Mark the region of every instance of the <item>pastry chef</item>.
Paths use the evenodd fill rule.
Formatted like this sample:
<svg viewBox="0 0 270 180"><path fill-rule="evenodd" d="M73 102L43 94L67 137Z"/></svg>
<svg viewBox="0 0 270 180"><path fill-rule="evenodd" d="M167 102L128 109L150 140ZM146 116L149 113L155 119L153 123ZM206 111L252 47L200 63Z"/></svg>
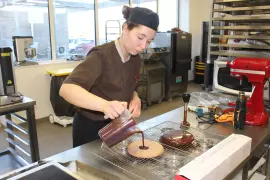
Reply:
<svg viewBox="0 0 270 180"><path fill-rule="evenodd" d="M126 20L122 27L122 34L117 40L92 48L87 55L86 59L76 67L63 83L60 89L60 95L68 102L78 107L73 122L73 147L76 147L99 138L98 131L106 125L112 120L116 118L127 108L132 113L133 117L138 117L141 112L141 101L136 91L136 87L140 72L141 60L139 54L148 47L155 36L159 23L159 18L157 13L145 8L138 7L132 8L124 6L122 11L123 15ZM109 116L109 120L104 120L104 115Z"/></svg>

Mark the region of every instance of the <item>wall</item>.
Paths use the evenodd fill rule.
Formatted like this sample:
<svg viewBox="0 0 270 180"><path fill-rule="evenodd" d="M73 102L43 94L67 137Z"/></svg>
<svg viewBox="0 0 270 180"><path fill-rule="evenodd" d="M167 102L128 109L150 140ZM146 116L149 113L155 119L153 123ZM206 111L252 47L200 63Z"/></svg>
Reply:
<svg viewBox="0 0 270 180"><path fill-rule="evenodd" d="M193 80L194 78L194 72L195 56L196 56L200 55L201 49L201 39L202 33L201 26L203 21L209 21L210 19L210 9L211 5L210 4L210 0L180 0L180 19L179 17L180 25L180 29L191 33L192 35L192 59L193 57L192 67L190 71L189 72L189 80Z"/></svg>
<svg viewBox="0 0 270 180"><path fill-rule="evenodd" d="M58 63L42 65L38 65L21 67L15 67L15 74L18 92L22 93L23 95L28 97L34 100L36 100L36 104L35 108L36 118L37 119L49 116L53 111L50 101L50 76L45 72L48 70L52 70L68 68L73 68L77 66L80 62L65 62L61 63Z"/></svg>

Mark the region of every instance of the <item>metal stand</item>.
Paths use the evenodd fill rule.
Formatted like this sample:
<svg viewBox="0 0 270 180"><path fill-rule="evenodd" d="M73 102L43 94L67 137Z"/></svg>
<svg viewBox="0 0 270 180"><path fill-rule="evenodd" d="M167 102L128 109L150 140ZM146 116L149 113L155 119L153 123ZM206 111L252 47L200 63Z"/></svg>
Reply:
<svg viewBox="0 0 270 180"><path fill-rule="evenodd" d="M29 164L40 160L37 134L36 125L34 106L36 102L26 97L24 97L23 101L19 103L4 106L0 106L0 115L6 115L6 126L5 131L7 132L8 136L6 139L9 145L6 151L0 153L0 157L2 155L11 154L14 158L20 165L24 166ZM27 123L27 129L22 126L24 125L17 124L11 119L14 118L23 123ZM26 119L15 113L20 111L26 111ZM20 136L21 133L24 136Z"/></svg>
<svg viewBox="0 0 270 180"><path fill-rule="evenodd" d="M107 20L105 24L105 41L106 41L105 43L112 41L118 38L119 36L120 38L122 28L121 27L120 21L118 20Z"/></svg>

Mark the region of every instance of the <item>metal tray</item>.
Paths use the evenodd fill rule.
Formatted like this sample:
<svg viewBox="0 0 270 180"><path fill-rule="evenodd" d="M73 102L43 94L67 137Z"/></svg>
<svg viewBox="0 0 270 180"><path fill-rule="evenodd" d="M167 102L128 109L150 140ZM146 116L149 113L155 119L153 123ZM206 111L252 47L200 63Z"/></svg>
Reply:
<svg viewBox="0 0 270 180"><path fill-rule="evenodd" d="M270 6L268 5L266 6L260 6L244 7L236 7L224 8L214 9L214 12L229 12L242 11L246 11L261 10L270 10Z"/></svg>
<svg viewBox="0 0 270 180"><path fill-rule="evenodd" d="M99 150L93 153L102 160L107 162L115 166L134 177L134 179L146 179L161 180L172 179L179 170L183 166L215 145L226 137L192 128L183 129L192 134L196 138L191 144L179 147L178 148L169 146L165 144L161 143L163 146L165 151L160 157L148 159L141 159L130 156L127 151L127 147L129 143L136 140L141 139L141 135L134 135L113 147L109 148L103 145ZM154 141L158 142L163 132L174 129L180 129L179 124L171 122L165 122L144 131L145 138Z"/></svg>
<svg viewBox="0 0 270 180"><path fill-rule="evenodd" d="M248 36L242 35L213 35L210 37L215 38L226 38L230 39L228 38L237 39L247 39L262 40L270 40L270 36L264 35L252 35Z"/></svg>
<svg viewBox="0 0 270 180"><path fill-rule="evenodd" d="M230 2L230 3L233 2L247 2L247 0L214 0L214 3L219 4L227 3Z"/></svg>
<svg viewBox="0 0 270 180"><path fill-rule="evenodd" d="M265 54L247 54L237 53L237 52L235 53L223 51L210 51L210 54L215 55L227 56L240 57L245 57L260 58L270 58L270 56L267 54L263 55Z"/></svg>
<svg viewBox="0 0 270 180"><path fill-rule="evenodd" d="M250 25L237 25L235 26L213 26L212 29L217 30L245 30L243 31L252 30L270 30L270 26L268 25L256 25L258 26Z"/></svg>
<svg viewBox="0 0 270 180"><path fill-rule="evenodd" d="M270 15L260 15L256 16L233 16L223 17L219 17L213 18L213 21L218 21L235 22L244 22L247 23L245 22L253 23L251 22L258 23L260 22L263 23L265 22L270 23Z"/></svg>
<svg viewBox="0 0 270 180"><path fill-rule="evenodd" d="M238 4L242 6L256 6L269 5L270 3L268 0L257 0L254 2L250 2L247 0L214 0L215 5L216 4L230 6L234 6L236 3L236 5Z"/></svg>
<svg viewBox="0 0 270 180"><path fill-rule="evenodd" d="M266 49L266 50L270 49L270 46L266 45L250 45L234 44L210 44L210 46L215 47L220 47L235 48L239 48L254 49Z"/></svg>

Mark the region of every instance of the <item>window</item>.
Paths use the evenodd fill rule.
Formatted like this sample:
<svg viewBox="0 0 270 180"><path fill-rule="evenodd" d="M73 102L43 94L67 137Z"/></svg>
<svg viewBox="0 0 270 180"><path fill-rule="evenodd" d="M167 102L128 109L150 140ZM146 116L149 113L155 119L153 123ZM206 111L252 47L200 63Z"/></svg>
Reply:
<svg viewBox="0 0 270 180"><path fill-rule="evenodd" d="M159 27L159 31L164 32L171 30L173 28L178 26L178 22L177 24L178 18L177 19L178 13L178 0L170 0L170 3L168 3L168 0L159 0L159 16L160 22Z"/></svg>
<svg viewBox="0 0 270 180"><path fill-rule="evenodd" d="M155 12L157 12L157 0L133 0L133 5L131 6L136 7L142 7L150 9Z"/></svg>
<svg viewBox="0 0 270 180"><path fill-rule="evenodd" d="M95 46L95 33L94 10L94 0L55 0L54 2L55 10L54 8L55 26L56 48L56 56L58 59L67 58L74 54L85 55L89 52L89 50Z"/></svg>
<svg viewBox="0 0 270 180"><path fill-rule="evenodd" d="M99 6L98 12L99 22L98 20L99 26L99 40L100 44L103 44L107 42L112 41L120 37L122 29L122 25L125 21L122 14L122 9L124 5L130 6L129 5L129 0L116 1L114 0L99 0L98 3L99 1L98 8Z"/></svg>
<svg viewBox="0 0 270 180"><path fill-rule="evenodd" d="M47 0L40 1L36 0L20 1L11 0L9 1L0 1L0 47L11 47L13 50L12 36L33 36L33 43L32 47L36 48L37 55L33 60L46 60L51 59L50 42L50 36L48 16L48 4Z"/></svg>
<svg viewBox="0 0 270 180"><path fill-rule="evenodd" d="M33 36L33 42L32 47L36 48L37 55L33 60L52 60L52 55L58 59L66 59L75 54L85 55L96 45L95 22L97 22L98 28L98 45L115 40L122 34L122 26L125 21L122 14L122 9L124 5L129 6L129 0L43 0L0 0L0 47L11 47L13 50L12 36ZM159 7L160 22L159 31L167 31L177 26L177 19L178 11L177 4L178 0L170 0L170 4L165 0L133 0L132 6L144 7L157 12L157 3L159 2ZM98 19L95 21L94 2L98 2ZM55 17L50 20L54 22L50 28L49 17ZM48 9L50 3L53 3L54 8ZM51 38L50 30L52 30L53 37Z"/></svg>

